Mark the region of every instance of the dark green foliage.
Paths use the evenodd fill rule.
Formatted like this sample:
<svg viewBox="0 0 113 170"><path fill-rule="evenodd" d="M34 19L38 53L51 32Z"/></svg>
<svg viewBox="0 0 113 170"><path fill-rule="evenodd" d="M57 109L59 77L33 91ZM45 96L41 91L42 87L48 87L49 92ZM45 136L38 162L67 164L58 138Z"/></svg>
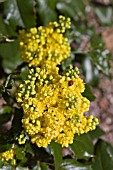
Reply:
<svg viewBox="0 0 113 170"><path fill-rule="evenodd" d="M12 125L9 130L4 132L0 131L0 152L6 151L6 150L11 148L15 142L15 158L17 161L17 166L12 166L7 163L4 166L0 160L0 168L4 167L7 170L17 169L18 170L26 170L30 169L35 170L48 170L52 169L61 170L113 170L113 147L99 138L105 133L98 127L94 131L78 136L76 134L73 142L68 148L72 152L73 156L68 159L62 156L62 149L60 145L54 142L53 142L46 148L38 148L35 144L31 144L30 140L28 139L25 145L18 145L17 138L22 130L23 130L21 120L23 116L23 110L17 105L15 92L18 88L18 84L25 79L28 73L28 68L25 63L21 60L18 42L18 33L20 29L26 29L37 26L49 24L48 22L57 20L59 15L63 15L67 17L70 17L72 22L71 29L67 31L65 35L67 36L71 45L72 52L70 57L63 61L59 67L61 72L67 68L71 63L74 66L79 65L82 70L86 84L86 91L82 94L92 102L95 98L90 87L93 86L98 86L99 80L99 73L101 72L110 78L110 69L111 55L109 51L105 49L105 45L100 34L99 34L94 25L89 24L90 16L86 9L90 6L97 18L97 22L102 26L106 26L111 25L113 18L113 10L111 6L108 7L104 6L95 6L94 1L82 0L34 0L2 0L0 3L0 69L0 75L2 79L0 87L0 94L4 102L3 106L0 111L0 128L7 122L12 120ZM96 144L94 144L94 140L96 140Z"/></svg>

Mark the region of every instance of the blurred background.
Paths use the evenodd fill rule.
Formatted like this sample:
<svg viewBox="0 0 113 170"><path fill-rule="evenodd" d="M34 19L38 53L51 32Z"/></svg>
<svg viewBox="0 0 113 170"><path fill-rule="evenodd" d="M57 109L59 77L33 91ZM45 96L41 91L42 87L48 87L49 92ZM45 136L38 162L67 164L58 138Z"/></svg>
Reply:
<svg viewBox="0 0 113 170"><path fill-rule="evenodd" d="M21 59L18 44L18 31L21 29L27 29L33 27L37 27L41 25L47 25L48 22L57 20L59 15L63 15L71 18L72 24L71 29L66 32L66 35L69 39L71 46L72 50L71 57L62 62L61 67L63 69L71 63L74 65L79 67L81 76L87 84L85 93L84 95L88 97L91 102L90 111L88 112L92 114L97 117L98 117L100 126L106 133L102 138L103 138L107 141L113 145L113 79L113 15L113 0L47 0L0 0L0 83L3 84L5 79L16 70L22 68L21 73L24 73L24 67L20 67L24 63ZM0 112L1 116L6 113L9 113L9 117L4 118L0 119L1 131L7 130L10 126L11 110L9 106L9 108L4 106L6 101L1 96L0 103ZM10 82L9 84L13 82L13 77ZM17 84L14 84L16 89ZM6 94L5 98L9 97Z"/></svg>

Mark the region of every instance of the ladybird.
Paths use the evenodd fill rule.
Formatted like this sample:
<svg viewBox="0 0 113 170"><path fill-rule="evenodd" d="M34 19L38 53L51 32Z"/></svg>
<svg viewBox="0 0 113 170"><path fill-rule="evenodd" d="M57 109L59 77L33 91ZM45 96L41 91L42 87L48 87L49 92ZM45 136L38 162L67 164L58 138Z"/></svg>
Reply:
<svg viewBox="0 0 113 170"><path fill-rule="evenodd" d="M70 80L68 83L69 86L72 86L74 84L73 80Z"/></svg>

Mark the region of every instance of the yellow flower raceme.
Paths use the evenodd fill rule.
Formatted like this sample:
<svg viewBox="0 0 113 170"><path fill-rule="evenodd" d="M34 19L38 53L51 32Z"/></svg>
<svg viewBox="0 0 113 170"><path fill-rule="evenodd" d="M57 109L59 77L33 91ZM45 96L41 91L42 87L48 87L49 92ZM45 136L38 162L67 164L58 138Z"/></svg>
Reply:
<svg viewBox="0 0 113 170"><path fill-rule="evenodd" d="M26 32L25 30L21 30L19 36L19 43L21 52L21 56L24 61L29 63L29 66L34 66L34 67L38 66L42 61L42 63L46 60L52 61L56 64L60 64L61 61L70 56L70 46L68 40L63 34L65 32L66 28L70 28L70 18L66 18L62 16L59 16L59 21L57 22L51 22L46 26L41 26L37 28L32 28Z"/></svg>
<svg viewBox="0 0 113 170"><path fill-rule="evenodd" d="M17 100L23 108L24 113L23 117L22 122L24 128L27 133L31 138L32 143L36 143L40 147L45 147L53 140L59 143L63 146L67 147L71 143L73 142L74 134L82 134L95 129L97 124L98 124L98 120L92 116L84 116L84 112L88 111L90 103L88 99L82 96L82 92L84 92L85 88L84 83L78 75L79 72L77 68L74 69L71 65L61 76L57 67L53 63L53 65L47 62L39 67L33 68L29 70L28 78L24 82L23 84L20 84L19 89L17 95Z"/></svg>
<svg viewBox="0 0 113 170"><path fill-rule="evenodd" d="M15 156L14 151L14 149L13 148L4 152L0 153L0 158L2 161L3 162L11 161L12 164L15 164L14 154Z"/></svg>

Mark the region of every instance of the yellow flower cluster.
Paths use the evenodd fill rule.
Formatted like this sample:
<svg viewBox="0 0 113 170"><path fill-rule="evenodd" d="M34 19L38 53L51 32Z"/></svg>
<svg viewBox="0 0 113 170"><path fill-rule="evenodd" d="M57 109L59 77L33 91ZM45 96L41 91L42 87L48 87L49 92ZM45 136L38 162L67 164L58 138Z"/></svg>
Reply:
<svg viewBox="0 0 113 170"><path fill-rule="evenodd" d="M63 16L59 16L59 21L57 22L51 22L46 26L41 26L37 28L32 28L26 32L25 30L21 30L19 36L19 40L20 50L22 55L21 56L24 61L29 63L29 66L38 66L42 61L42 63L46 60L47 62L47 60L55 62L56 64L60 64L61 61L70 56L70 46L68 42L68 39L63 35L65 32L66 28L70 28L70 18L67 18L67 19Z"/></svg>
<svg viewBox="0 0 113 170"><path fill-rule="evenodd" d="M29 69L29 73L27 78L19 87L17 95L17 100L21 105L23 109L23 113L22 124L26 132L31 139L32 143L36 143L38 147L46 147L53 140L59 143L64 147L66 147L73 142L74 134L82 134L95 129L97 124L98 124L98 120L92 116L85 116L84 112L88 111L90 102L87 98L82 96L83 91L84 92L85 88L83 80L78 76L79 72L77 67L74 68L70 66L61 74L59 74L59 70L57 66L59 63L70 55L70 46L66 37L65 39L64 35L66 28L70 28L70 19L60 16L58 22L50 22L46 27L42 26L38 28L31 28L28 32L24 31L20 31L19 40L22 57L25 62L28 62L29 66L33 66ZM24 143L26 139L22 133L18 139L20 145Z"/></svg>
<svg viewBox="0 0 113 170"><path fill-rule="evenodd" d="M74 134L82 134L95 129L97 124L98 124L98 120L92 116L84 116L84 112L88 111L90 102L86 97L83 97L81 93L85 91L83 90L85 89L83 80L78 76L79 71L77 67L74 68L70 65L60 76L58 67L49 61L39 67L29 69L29 73L27 78L24 83L20 84L19 89L17 95L17 100L21 105L23 109L24 113L22 121L23 126L28 135L30 136L32 143L36 143L38 147L46 147L53 140L62 145L62 147L66 147L73 142Z"/></svg>
<svg viewBox="0 0 113 170"><path fill-rule="evenodd" d="M8 150L2 153L0 153L0 158L2 162L9 161L11 161L12 164L15 164L14 153L14 149L9 149L11 150Z"/></svg>

